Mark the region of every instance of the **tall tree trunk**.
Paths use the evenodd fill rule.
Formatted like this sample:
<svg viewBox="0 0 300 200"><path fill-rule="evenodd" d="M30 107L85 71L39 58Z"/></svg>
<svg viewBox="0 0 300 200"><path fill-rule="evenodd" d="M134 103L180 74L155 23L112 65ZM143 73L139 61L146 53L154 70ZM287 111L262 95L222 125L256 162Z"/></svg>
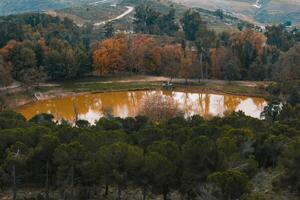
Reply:
<svg viewBox="0 0 300 200"><path fill-rule="evenodd" d="M71 171L71 199L73 200L74 198L74 167L72 164Z"/></svg>
<svg viewBox="0 0 300 200"><path fill-rule="evenodd" d="M108 194L109 187L107 183L105 186L105 192L104 196L107 196Z"/></svg>
<svg viewBox="0 0 300 200"><path fill-rule="evenodd" d="M147 193L146 189L147 190L145 185L143 188L143 200L146 200L146 191Z"/></svg>
<svg viewBox="0 0 300 200"><path fill-rule="evenodd" d="M45 182L46 190L46 200L49 200L49 162L47 159L46 166L46 184Z"/></svg>
<svg viewBox="0 0 300 200"><path fill-rule="evenodd" d="M122 186L118 185L118 200L121 200L121 187Z"/></svg>
<svg viewBox="0 0 300 200"><path fill-rule="evenodd" d="M17 198L17 192L16 177L16 173L15 164L13 164L12 169L13 183L13 200L16 200Z"/></svg>
<svg viewBox="0 0 300 200"><path fill-rule="evenodd" d="M201 51L200 56L200 67L201 79L205 78L204 77L203 63L203 55Z"/></svg>
<svg viewBox="0 0 300 200"><path fill-rule="evenodd" d="M208 79L208 67L206 63L205 68L205 78Z"/></svg>
<svg viewBox="0 0 300 200"><path fill-rule="evenodd" d="M168 194L169 193L165 192L163 194L163 200L167 200L167 196Z"/></svg>
<svg viewBox="0 0 300 200"><path fill-rule="evenodd" d="M191 196L189 192L187 194L187 200L191 200Z"/></svg>
<svg viewBox="0 0 300 200"><path fill-rule="evenodd" d="M94 183L93 188L93 196L98 196L97 189L97 187Z"/></svg>

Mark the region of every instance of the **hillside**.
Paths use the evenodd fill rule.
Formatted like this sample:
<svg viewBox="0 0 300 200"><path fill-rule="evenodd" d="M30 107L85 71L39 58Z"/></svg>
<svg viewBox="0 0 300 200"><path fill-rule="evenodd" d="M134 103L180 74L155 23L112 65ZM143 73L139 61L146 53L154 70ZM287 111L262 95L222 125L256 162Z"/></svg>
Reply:
<svg viewBox="0 0 300 200"><path fill-rule="evenodd" d="M49 9L55 9L64 8L66 5L64 3L52 0L1 0L0 3L0 15L6 15L18 13L28 12L44 10Z"/></svg>
<svg viewBox="0 0 300 200"><path fill-rule="evenodd" d="M300 25L300 0L200 0L174 0L172 1L177 2L189 7L199 7L210 10L214 10L221 9L235 16L247 21L262 24L285 23L283 22L291 21L295 25ZM111 4L112 0L39 0L0 0L0 15L5 15L28 12L33 12L49 10L57 10L85 5L86 6L98 6L104 4Z"/></svg>
<svg viewBox="0 0 300 200"><path fill-rule="evenodd" d="M87 3L99 3L102 1L90 0L0 0L0 15L5 15L21 13L42 11L46 10L59 9L76 6Z"/></svg>
<svg viewBox="0 0 300 200"><path fill-rule="evenodd" d="M175 0L175 1L191 7L199 7L211 10L221 9L225 11L229 12L242 19L258 23L283 23L287 21L290 21L297 25L300 24L300 0L200 0L202 1L194 0Z"/></svg>

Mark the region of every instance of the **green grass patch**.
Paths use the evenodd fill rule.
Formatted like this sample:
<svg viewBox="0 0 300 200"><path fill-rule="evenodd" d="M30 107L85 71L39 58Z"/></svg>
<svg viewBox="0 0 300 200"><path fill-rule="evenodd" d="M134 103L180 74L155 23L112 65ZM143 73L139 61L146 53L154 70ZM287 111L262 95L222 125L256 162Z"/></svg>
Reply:
<svg viewBox="0 0 300 200"><path fill-rule="evenodd" d="M62 85L62 88L68 91L77 92L92 92L113 91L134 90L141 90L146 89L144 90L156 89L161 87L161 84L158 82L113 82L109 83L97 82L83 82L81 83L67 83Z"/></svg>
<svg viewBox="0 0 300 200"><path fill-rule="evenodd" d="M175 84L175 88L180 89L185 89L198 91L215 92L232 94L237 95L251 96L260 97L266 97L267 95L265 88L257 86L258 87L247 86L241 85L237 83L230 83L226 84L218 83L207 83L202 82L198 83L180 84Z"/></svg>

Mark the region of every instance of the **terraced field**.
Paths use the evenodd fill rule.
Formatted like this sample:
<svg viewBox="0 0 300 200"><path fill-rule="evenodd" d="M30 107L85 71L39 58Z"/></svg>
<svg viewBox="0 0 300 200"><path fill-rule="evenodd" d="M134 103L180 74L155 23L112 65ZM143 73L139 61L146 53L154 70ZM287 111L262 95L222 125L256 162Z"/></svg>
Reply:
<svg viewBox="0 0 300 200"><path fill-rule="evenodd" d="M297 25L300 25L300 0L174 0L187 6L194 7L200 7L211 10L221 9L225 11L229 12L238 17L250 21L260 23L265 23L269 24L276 23L283 23L287 21L290 21Z"/></svg>

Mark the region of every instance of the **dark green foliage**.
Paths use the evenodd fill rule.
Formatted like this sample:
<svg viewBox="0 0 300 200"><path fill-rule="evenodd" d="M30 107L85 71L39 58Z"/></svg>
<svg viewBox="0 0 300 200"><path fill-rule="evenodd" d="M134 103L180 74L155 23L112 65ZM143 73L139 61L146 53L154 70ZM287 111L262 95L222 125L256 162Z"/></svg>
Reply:
<svg viewBox="0 0 300 200"><path fill-rule="evenodd" d="M41 114L35 115L34 117L29 120L29 122L40 123L54 123L54 116L50 114L43 113Z"/></svg>
<svg viewBox="0 0 300 200"><path fill-rule="evenodd" d="M230 59L225 68L223 76L225 80L231 81L235 80L239 80L241 77L240 69L238 67L237 63L238 61L234 59Z"/></svg>
<svg viewBox="0 0 300 200"><path fill-rule="evenodd" d="M239 199L248 189L248 177L244 174L236 170L230 170L222 172L217 172L212 174L208 177L208 181L216 185L221 188L223 199Z"/></svg>
<svg viewBox="0 0 300 200"><path fill-rule="evenodd" d="M7 107L8 106L7 95L5 92L1 92L0 97L0 111L4 111Z"/></svg>
<svg viewBox="0 0 300 200"><path fill-rule="evenodd" d="M104 130L117 130L121 128L121 123L118 121L114 119L110 119L112 120L106 118L102 118L96 123L96 127L98 127Z"/></svg>
<svg viewBox="0 0 300 200"><path fill-rule="evenodd" d="M184 30L186 39L194 41L195 40L198 33L203 27L202 26L204 25L200 15L198 12L190 10L186 11L188 12L185 12L183 17L181 20L182 25Z"/></svg>
<svg viewBox="0 0 300 200"><path fill-rule="evenodd" d="M12 111L5 111L0 113L0 130L3 129L5 129L16 128L20 126L24 123L26 119L20 114L16 113Z"/></svg>
<svg viewBox="0 0 300 200"><path fill-rule="evenodd" d="M183 159L184 169L182 177L182 188L183 192L189 196L193 196L195 192L195 189L199 183L205 183L208 175L216 171L222 167L222 161L218 151L217 150L216 146L212 140L205 136L201 136L193 139L184 144L183 149Z"/></svg>
<svg viewBox="0 0 300 200"><path fill-rule="evenodd" d="M140 148L123 143L116 143L100 148L96 155L96 161L98 165L98 169L100 169L100 173L104 180L108 180L110 184L116 184L118 188L118 193L119 199L121 195L121 191L125 188L127 184L130 180L133 181L139 178L136 176L136 172L141 169L143 162L143 152Z"/></svg>
<svg viewBox="0 0 300 200"><path fill-rule="evenodd" d="M105 24L104 30L105 28L105 37L108 38L112 37L113 36L115 31L114 28L113 23L112 22L107 22L109 23Z"/></svg>
<svg viewBox="0 0 300 200"><path fill-rule="evenodd" d="M76 126L80 128L87 128L91 125L90 124L88 121L84 120L77 120L76 122Z"/></svg>
<svg viewBox="0 0 300 200"><path fill-rule="evenodd" d="M9 22L7 21L2 19L1 21L0 19L0 28L1 26L0 33L1 36L0 41L0 47L3 47L7 42L11 40L15 40L19 41L23 40L25 36L24 37L24 32L22 28L22 25L14 22Z"/></svg>
<svg viewBox="0 0 300 200"><path fill-rule="evenodd" d="M290 50L289 49L290 47L294 45L295 42L299 41L299 38L297 38L297 31L296 29L296 33L290 32L286 30L284 25L277 25L279 26L273 25L275 26L271 26L267 27L267 30L265 34L267 37L268 38L267 43L270 45L276 46L278 48L284 51Z"/></svg>
<svg viewBox="0 0 300 200"><path fill-rule="evenodd" d="M294 191L299 195L300 193L300 178L299 174L300 156L300 143L299 138L294 139L296 140L290 142L290 143L283 153L281 159L281 164L283 165L284 169L284 173L281 177L281 185L284 184L288 184L292 189Z"/></svg>
<svg viewBox="0 0 300 200"><path fill-rule="evenodd" d="M147 5L142 4L137 7L136 6L135 16L134 27L136 32L139 32L147 34L168 35L173 36L179 28L179 27L175 21L175 10L171 9L168 14L165 14L157 12Z"/></svg>
<svg viewBox="0 0 300 200"><path fill-rule="evenodd" d="M122 198L126 191L136 187L141 190L143 198L147 198L149 194L162 195L166 200L175 190L191 200L199 196L209 195L205 189L199 189L199 184L204 185L210 184L214 188L210 192L220 190L223 199L252 198L249 182L261 168L268 168L272 170L278 166L282 166L283 172L274 186L282 184L290 185L294 191L299 191L297 173L299 168L298 157L300 126L298 106L285 105L277 118L276 124L271 120L260 120L249 117L240 112L231 114L222 118L216 117L206 121L202 117L196 116L189 118L177 117L153 124L144 117L140 116L123 119L111 117L101 119L93 126L82 120L78 120L75 126L54 123L51 115L39 114L26 123L24 117L13 112L0 112L0 151L4 152L0 156L0 187L5 188L13 186L11 173L14 166L17 180L14 191L18 194L18 188L28 185L39 188L45 188L46 194L50 194L52 190L56 190L70 198L79 197L84 199L91 195L95 197L97 195L88 191L94 191L94 186L105 187L104 195L109 195L106 191L116 191L118 199ZM277 91L278 86L273 86L273 92ZM57 185L61 189L55 189Z"/></svg>

